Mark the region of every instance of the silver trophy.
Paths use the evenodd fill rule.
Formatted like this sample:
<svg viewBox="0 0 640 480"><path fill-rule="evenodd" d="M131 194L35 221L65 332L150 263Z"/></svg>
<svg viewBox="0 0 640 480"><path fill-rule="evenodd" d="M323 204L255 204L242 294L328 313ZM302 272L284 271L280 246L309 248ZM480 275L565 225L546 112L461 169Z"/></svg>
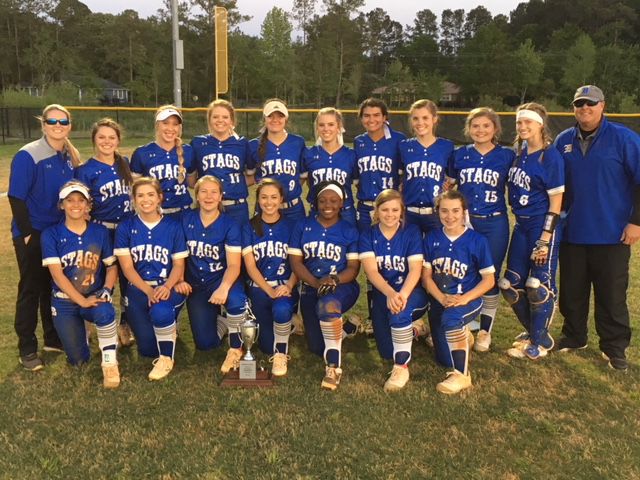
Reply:
<svg viewBox="0 0 640 480"><path fill-rule="evenodd" d="M259 325L256 323L255 318L250 309L247 309L246 320L241 324L240 331L242 341L246 349L246 353L240 361L239 370L239 378L245 380L255 380L257 371L256 364L256 360L251 351L252 346L255 344L259 335Z"/></svg>

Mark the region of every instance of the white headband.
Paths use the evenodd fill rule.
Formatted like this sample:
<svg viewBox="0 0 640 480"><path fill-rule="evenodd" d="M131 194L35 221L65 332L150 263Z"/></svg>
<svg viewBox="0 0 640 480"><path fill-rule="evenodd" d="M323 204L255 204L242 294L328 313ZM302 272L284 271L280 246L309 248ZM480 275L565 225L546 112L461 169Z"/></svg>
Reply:
<svg viewBox="0 0 640 480"><path fill-rule="evenodd" d="M319 192L318 193L318 198L322 192L329 190L332 191L338 194L343 201L344 197L344 194L342 189L338 186L334 184L330 184L325 187Z"/></svg>
<svg viewBox="0 0 640 480"><path fill-rule="evenodd" d="M525 110L519 110L517 113L516 117L516 121L520 120L521 119L527 119L532 120L544 126L544 122L542 117L536 112L532 110L528 110L524 109Z"/></svg>

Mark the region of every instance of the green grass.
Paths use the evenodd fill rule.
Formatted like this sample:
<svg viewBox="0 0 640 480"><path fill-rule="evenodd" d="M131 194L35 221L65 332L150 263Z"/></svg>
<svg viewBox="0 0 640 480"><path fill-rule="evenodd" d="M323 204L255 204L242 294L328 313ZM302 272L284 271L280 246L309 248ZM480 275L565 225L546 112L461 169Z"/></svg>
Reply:
<svg viewBox="0 0 640 480"><path fill-rule="evenodd" d="M410 383L404 391L389 396L381 390L391 365L379 359L373 340L360 336L344 343L344 379L337 392L321 392L322 360L307 353L303 338L292 336L290 374L270 390L219 389L219 370L225 351L196 352L186 316L182 314L175 369L165 382L150 383L145 379L152 362L137 355L135 348L119 350L123 384L115 391L102 390L97 345L93 344L94 359L82 368L69 368L63 355L43 354L48 367L38 373L25 372L18 364L13 319L18 274L9 233L10 211L5 197L0 200L0 223L5 224L0 241L0 478L296 478L380 478L565 479L640 478L640 374L637 335L627 354L633 366L626 375L610 370L600 358L594 334L588 349L577 354L554 354L536 363L510 359L504 353L519 328L512 314L501 304L491 353L470 356L474 388L456 397L445 397L434 390L446 372L434 364L431 351L422 343L414 345ZM633 250L631 287L628 294L634 324L637 328L640 309L640 263L637 246ZM6 188L8 165L16 146L0 146L0 175ZM552 331L557 338L562 319L558 316ZM84 156L91 152L87 144L77 142ZM354 310L363 317L365 311L362 299ZM123 148L124 152L145 140L133 140Z"/></svg>

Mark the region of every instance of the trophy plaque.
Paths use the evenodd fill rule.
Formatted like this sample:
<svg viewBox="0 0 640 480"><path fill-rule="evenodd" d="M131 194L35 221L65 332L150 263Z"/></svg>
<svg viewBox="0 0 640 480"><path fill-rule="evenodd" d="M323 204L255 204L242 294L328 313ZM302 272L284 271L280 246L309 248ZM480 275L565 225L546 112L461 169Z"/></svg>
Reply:
<svg viewBox="0 0 640 480"><path fill-rule="evenodd" d="M262 368L258 368L256 359L252 353L251 349L257 340L259 333L259 326L255 321L255 317L249 313L246 320L242 324L240 328L240 333L245 353L239 362L239 368L232 370L225 375L220 385L222 387L234 386L253 387L262 387L273 386L273 381L269 372Z"/></svg>

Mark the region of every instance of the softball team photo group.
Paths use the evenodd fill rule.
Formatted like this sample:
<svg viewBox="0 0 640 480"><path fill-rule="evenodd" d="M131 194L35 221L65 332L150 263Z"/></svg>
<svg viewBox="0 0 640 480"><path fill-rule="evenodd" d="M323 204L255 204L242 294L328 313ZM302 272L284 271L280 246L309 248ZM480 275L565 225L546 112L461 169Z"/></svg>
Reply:
<svg viewBox="0 0 640 480"><path fill-rule="evenodd" d="M542 359L551 351L568 352L586 348L591 287L595 297L595 325L603 358L610 367L625 372L631 333L627 300L631 246L640 239L640 135L606 118L604 93L594 85L578 87L573 102L576 124L553 139L545 107L536 103L521 104L515 112L516 134L512 147L501 146L501 119L491 108L474 108L465 119L465 134L470 144L461 146L437 136L438 109L432 100L417 100L408 111L412 139L390 128L386 103L373 97L362 102L358 114L365 132L355 137L352 148L344 144L342 112L329 106L316 113L314 145L288 130L289 110L281 99L268 99L263 106L263 123L259 136L251 141L235 133L235 108L226 100L214 100L207 110L208 133L182 143L182 112L170 104L155 111L155 140L134 150L130 160L119 153L123 129L108 117L95 122L91 133L95 156L83 161L70 140L71 114L63 105L48 105L41 114L42 138L21 148L12 159L8 196L13 215L12 236L20 273L15 320L20 362L29 371L43 369L35 328L40 314L44 333L44 351L63 351L72 366L90 361L89 324L94 324L106 389L120 386L119 348L135 344L140 356L152 359L148 380L161 380L173 371L178 319L185 306L196 350L220 348L228 336L228 351L219 369L223 374L237 368L244 352L240 325L251 315L260 326L257 346L270 359L272 376L286 376L290 360L289 341L293 329L303 330L309 350L323 360L322 388L335 391L341 382L343 341L363 328L360 318L346 314L364 294L378 354L393 364L383 390L398 391L409 382L414 337L427 331L436 362L449 371L434 383L438 392L452 395L472 386L470 351L489 352L500 298L504 298L523 328L506 353L521 362ZM564 321L561 337L554 339L548 330L558 306ZM121 301L117 309L111 300L118 287ZM515 220L510 231L508 205ZM367 283L356 280L362 269ZM556 285L556 271L560 272L560 292ZM309 191L303 202L303 182ZM477 333L469 328L477 320Z"/></svg>

